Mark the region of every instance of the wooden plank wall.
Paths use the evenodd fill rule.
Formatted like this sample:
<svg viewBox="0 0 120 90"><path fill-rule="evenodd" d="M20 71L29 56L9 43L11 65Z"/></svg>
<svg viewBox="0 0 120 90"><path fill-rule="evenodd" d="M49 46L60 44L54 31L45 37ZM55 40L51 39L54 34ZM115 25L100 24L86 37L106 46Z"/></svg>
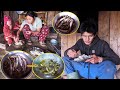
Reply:
<svg viewBox="0 0 120 90"><path fill-rule="evenodd" d="M114 52L120 56L120 11L100 11L99 14L99 24L98 22L99 28L99 34L98 32L99 37L105 40L109 43L111 48L112 48Z"/></svg>
<svg viewBox="0 0 120 90"><path fill-rule="evenodd" d="M73 33L75 34L67 35L61 35L61 55L63 58L64 54L65 50L66 50L75 44L80 38L80 33Z"/></svg>
<svg viewBox="0 0 120 90"><path fill-rule="evenodd" d="M61 11L48 11L47 14L47 25L50 27L52 27L52 23L53 19L55 16L55 15L59 13Z"/></svg>
<svg viewBox="0 0 120 90"><path fill-rule="evenodd" d="M109 23L110 25L109 20L110 22L110 16L109 18L110 12L109 11L103 12L105 11L101 12L103 11L99 12L98 21L98 30L99 28L98 36L102 39L103 39L109 43L110 43L110 29L109 31L110 28Z"/></svg>
<svg viewBox="0 0 120 90"><path fill-rule="evenodd" d="M120 57L120 11L100 11L99 14L99 24L98 22L99 26L99 34L97 35L101 36L99 37L107 41L110 45L110 46L116 54ZM120 65L118 65L117 68L120 68Z"/></svg>

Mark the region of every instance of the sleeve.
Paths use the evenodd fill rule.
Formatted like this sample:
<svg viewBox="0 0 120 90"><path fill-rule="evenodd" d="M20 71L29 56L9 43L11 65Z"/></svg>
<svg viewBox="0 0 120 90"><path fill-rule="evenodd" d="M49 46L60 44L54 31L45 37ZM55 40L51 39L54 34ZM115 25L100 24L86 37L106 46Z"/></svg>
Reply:
<svg viewBox="0 0 120 90"><path fill-rule="evenodd" d="M105 42L103 46L103 51L104 49L103 54L103 60L110 60L117 65L120 64L120 59L118 55L112 50L107 42Z"/></svg>
<svg viewBox="0 0 120 90"><path fill-rule="evenodd" d="M68 50L73 49L76 51L80 50L79 49L80 44L79 46L80 42L80 40L78 40L75 45L74 45L70 48L69 48L64 52L64 56L68 56L67 55Z"/></svg>
<svg viewBox="0 0 120 90"><path fill-rule="evenodd" d="M80 49L80 40L78 40L75 45L74 45L70 48L73 49L77 51Z"/></svg>
<svg viewBox="0 0 120 90"><path fill-rule="evenodd" d="M37 18L37 28L42 28L42 20L39 18Z"/></svg>

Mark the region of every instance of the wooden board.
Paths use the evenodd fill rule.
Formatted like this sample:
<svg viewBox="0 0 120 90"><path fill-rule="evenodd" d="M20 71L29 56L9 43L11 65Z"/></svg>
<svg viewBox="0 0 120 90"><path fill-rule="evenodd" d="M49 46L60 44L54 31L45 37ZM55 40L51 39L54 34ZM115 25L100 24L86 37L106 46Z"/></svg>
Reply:
<svg viewBox="0 0 120 90"><path fill-rule="evenodd" d="M47 15L48 20L47 21L47 25L50 27L52 27L52 21L55 15L55 11L48 11L48 17Z"/></svg>
<svg viewBox="0 0 120 90"><path fill-rule="evenodd" d="M63 58L65 50L68 49L68 36L66 35L61 35L61 55Z"/></svg>
<svg viewBox="0 0 120 90"><path fill-rule="evenodd" d="M98 36L102 39L108 42L109 44L110 42L110 27L109 29L110 25L109 27L110 19L110 12L108 11L101 11L99 12L98 21L98 28L99 32L98 30Z"/></svg>
<svg viewBox="0 0 120 90"><path fill-rule="evenodd" d="M81 38L81 34L79 33L77 33L76 36L76 41L77 41Z"/></svg>
<svg viewBox="0 0 120 90"><path fill-rule="evenodd" d="M76 33L69 35L68 36L68 48L72 47L76 42Z"/></svg>
<svg viewBox="0 0 120 90"><path fill-rule="evenodd" d="M44 23L46 24L47 20L47 16L48 12L46 11L39 11L41 12L36 12L38 16L43 22Z"/></svg>
<svg viewBox="0 0 120 90"><path fill-rule="evenodd" d="M116 11L111 11L110 14L110 46L117 55L118 52L118 50L117 45L118 47L117 42L118 44L117 40L119 35L118 34L118 12Z"/></svg>
<svg viewBox="0 0 120 90"><path fill-rule="evenodd" d="M118 13L118 47L117 45L118 51L118 55L120 58L120 10Z"/></svg>

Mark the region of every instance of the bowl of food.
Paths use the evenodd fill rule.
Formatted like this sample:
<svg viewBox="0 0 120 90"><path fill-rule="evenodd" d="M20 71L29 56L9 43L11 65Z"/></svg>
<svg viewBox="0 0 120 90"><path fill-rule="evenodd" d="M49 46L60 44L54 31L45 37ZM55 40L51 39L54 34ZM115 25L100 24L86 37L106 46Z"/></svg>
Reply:
<svg viewBox="0 0 120 90"><path fill-rule="evenodd" d="M31 56L27 53L22 51L19 51L15 50L17 51L12 51L7 54L2 58L1 62L1 66L2 72L5 77L9 79L22 79L26 78L27 79L28 77L29 79L32 73L32 68L31 67L27 67L27 65L31 65L32 64L32 60Z"/></svg>
<svg viewBox="0 0 120 90"><path fill-rule="evenodd" d="M51 39L50 42L52 45L57 45L58 43L59 42L55 39Z"/></svg>
<svg viewBox="0 0 120 90"><path fill-rule="evenodd" d="M61 78L59 77L63 74L64 68L64 62L61 57L57 55L52 53L46 53L44 54L43 54L37 57L33 62L33 65L36 66L32 68L33 72L38 78L45 79L54 79Z"/></svg>
<svg viewBox="0 0 120 90"><path fill-rule="evenodd" d="M61 34L71 34L76 31L78 30L80 23L79 19L74 13L70 12L61 12L57 14L53 20L53 25L52 23L54 30L55 28L55 31Z"/></svg>
<svg viewBox="0 0 120 90"><path fill-rule="evenodd" d="M40 47L34 46L30 48L29 49L30 54L34 57L36 57L42 54L44 54L43 48L42 50Z"/></svg>

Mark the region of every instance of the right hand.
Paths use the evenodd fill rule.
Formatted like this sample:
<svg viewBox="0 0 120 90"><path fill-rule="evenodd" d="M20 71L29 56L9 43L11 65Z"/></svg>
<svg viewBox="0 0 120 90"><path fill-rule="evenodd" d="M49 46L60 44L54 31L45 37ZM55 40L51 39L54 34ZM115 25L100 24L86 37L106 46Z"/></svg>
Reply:
<svg viewBox="0 0 120 90"><path fill-rule="evenodd" d="M103 58L95 55L92 55L92 58L89 59L84 62L89 62L93 64L98 63L103 61Z"/></svg>
<svg viewBox="0 0 120 90"><path fill-rule="evenodd" d="M18 35L15 39L15 42L18 42L19 41L19 37Z"/></svg>

